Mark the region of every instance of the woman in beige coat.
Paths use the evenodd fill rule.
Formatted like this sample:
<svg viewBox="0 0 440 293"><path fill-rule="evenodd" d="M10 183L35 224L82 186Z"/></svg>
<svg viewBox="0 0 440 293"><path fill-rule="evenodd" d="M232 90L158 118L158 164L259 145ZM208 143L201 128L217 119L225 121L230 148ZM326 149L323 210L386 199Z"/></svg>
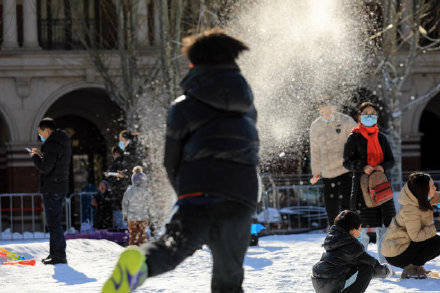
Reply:
<svg viewBox="0 0 440 293"><path fill-rule="evenodd" d="M404 269L400 278L426 278L428 273L423 267L424 264L440 255L440 238L437 234L433 219L433 210L432 205L438 203L440 195L436 192L436 188L432 179L428 174L417 172L410 175L408 182L401 191L398 202L402 205L397 215L392 221L385 235L382 245L382 253L390 264Z"/></svg>

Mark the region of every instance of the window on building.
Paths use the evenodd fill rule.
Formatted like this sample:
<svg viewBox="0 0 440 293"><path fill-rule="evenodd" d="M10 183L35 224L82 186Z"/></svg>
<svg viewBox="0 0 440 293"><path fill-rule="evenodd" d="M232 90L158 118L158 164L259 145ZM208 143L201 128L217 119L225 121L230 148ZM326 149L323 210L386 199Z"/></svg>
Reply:
<svg viewBox="0 0 440 293"><path fill-rule="evenodd" d="M83 49L94 47L101 49L112 49L116 47L117 23L115 8L111 0L37 0L38 26L40 44L44 49L51 50L60 50Z"/></svg>

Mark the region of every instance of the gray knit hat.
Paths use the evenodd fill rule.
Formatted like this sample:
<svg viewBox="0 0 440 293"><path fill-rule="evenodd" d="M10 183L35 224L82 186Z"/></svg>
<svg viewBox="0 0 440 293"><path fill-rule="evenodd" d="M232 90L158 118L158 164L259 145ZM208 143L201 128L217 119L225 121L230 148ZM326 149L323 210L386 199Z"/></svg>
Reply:
<svg viewBox="0 0 440 293"><path fill-rule="evenodd" d="M133 170L133 174L131 178L132 182L132 184L137 186L141 185L145 183L147 179L146 175L143 172L142 167L138 166L136 166Z"/></svg>

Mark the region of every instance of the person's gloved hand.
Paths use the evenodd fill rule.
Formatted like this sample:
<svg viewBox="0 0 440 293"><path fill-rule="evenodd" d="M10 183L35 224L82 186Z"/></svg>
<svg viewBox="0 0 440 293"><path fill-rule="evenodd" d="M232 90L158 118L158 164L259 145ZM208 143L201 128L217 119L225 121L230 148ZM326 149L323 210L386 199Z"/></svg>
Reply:
<svg viewBox="0 0 440 293"><path fill-rule="evenodd" d="M388 264L381 264L377 263L375 267L375 277L378 278L389 278L393 275L393 271L391 266Z"/></svg>

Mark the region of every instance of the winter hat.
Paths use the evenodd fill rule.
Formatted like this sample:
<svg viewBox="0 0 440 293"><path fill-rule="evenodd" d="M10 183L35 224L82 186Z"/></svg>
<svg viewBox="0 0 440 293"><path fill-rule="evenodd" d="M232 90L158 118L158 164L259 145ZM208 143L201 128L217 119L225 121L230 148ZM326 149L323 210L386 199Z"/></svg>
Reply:
<svg viewBox="0 0 440 293"><path fill-rule="evenodd" d="M101 184L99 183L104 183L106 186L107 191L109 188L109 182L106 180L102 180L98 183Z"/></svg>
<svg viewBox="0 0 440 293"><path fill-rule="evenodd" d="M147 179L145 173L144 175L143 170L141 166L135 166L133 170L133 174L131 180L132 180L132 184L138 186L144 183L146 180Z"/></svg>

